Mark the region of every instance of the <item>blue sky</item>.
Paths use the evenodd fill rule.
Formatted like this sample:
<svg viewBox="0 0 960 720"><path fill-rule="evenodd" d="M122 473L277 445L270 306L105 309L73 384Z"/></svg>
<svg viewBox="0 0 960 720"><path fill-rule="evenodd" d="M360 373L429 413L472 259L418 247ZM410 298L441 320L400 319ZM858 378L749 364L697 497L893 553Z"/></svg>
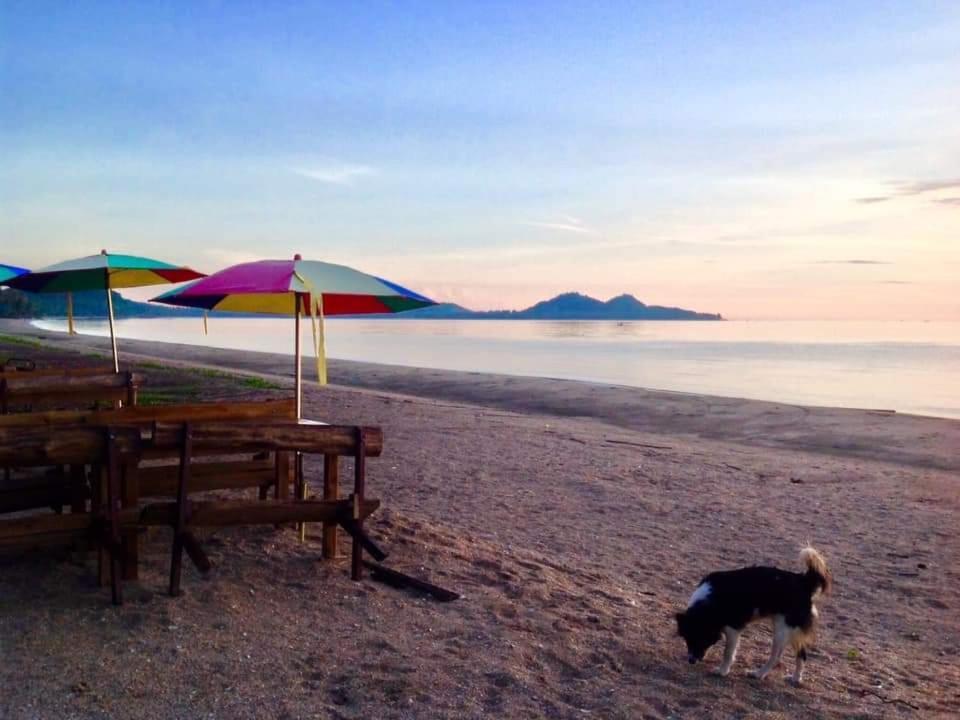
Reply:
<svg viewBox="0 0 960 720"><path fill-rule="evenodd" d="M736 317L960 317L960 83L960 4L954 2L690 3L237 3L50 4L7 2L0 9L0 261L35 266L106 247L184 262L208 271L242 259L292 255L346 262L437 296L477 307L518 307L569 288L605 297L628 291L649 302L677 304Z"/></svg>

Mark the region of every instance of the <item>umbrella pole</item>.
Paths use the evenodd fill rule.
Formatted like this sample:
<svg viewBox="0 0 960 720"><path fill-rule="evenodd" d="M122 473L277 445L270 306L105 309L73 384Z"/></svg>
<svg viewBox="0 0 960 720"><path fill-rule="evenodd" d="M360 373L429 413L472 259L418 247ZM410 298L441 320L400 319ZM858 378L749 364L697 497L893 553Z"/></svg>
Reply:
<svg viewBox="0 0 960 720"><path fill-rule="evenodd" d="M296 417L299 421L302 417L302 379L301 356L301 313L300 309L301 301L301 293L295 293L295 384L296 406Z"/></svg>
<svg viewBox="0 0 960 720"><path fill-rule="evenodd" d="M296 417L298 421L302 418L302 374L301 351L301 293L295 293L295 384L296 406ZM295 488L295 497L299 500L305 499L306 493L305 480L303 476L303 457L298 451L294 456ZM306 523L299 523L297 529L300 542L306 542Z"/></svg>
<svg viewBox="0 0 960 720"><path fill-rule="evenodd" d="M72 292L67 292L66 295L67 322L68 328L68 335L75 335L76 333L74 322L73 309L73 303Z"/></svg>
<svg viewBox="0 0 960 720"><path fill-rule="evenodd" d="M108 317L111 342L113 359L115 373L119 373L119 364L117 346L114 323L114 313L112 299L112 293L108 283L106 290L107 297Z"/></svg>

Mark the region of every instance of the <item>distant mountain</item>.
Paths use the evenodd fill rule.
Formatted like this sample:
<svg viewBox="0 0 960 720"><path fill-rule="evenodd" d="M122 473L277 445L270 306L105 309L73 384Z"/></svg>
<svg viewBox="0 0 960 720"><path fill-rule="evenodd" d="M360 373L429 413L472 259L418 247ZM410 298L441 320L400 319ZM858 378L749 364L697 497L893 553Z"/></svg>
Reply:
<svg viewBox="0 0 960 720"><path fill-rule="evenodd" d="M702 313L680 308L647 305L628 294L623 294L605 302L579 293L572 292L562 294L519 311L474 311L452 303L446 303L397 314L374 315L365 317L399 319L498 319L588 320L723 320L720 314ZM64 317L66 313L66 295L58 293L46 294L27 293L11 289L0 290L0 317ZM191 308L178 308L128 300L114 291L112 296L116 318L193 317L201 315L202 310ZM73 293L74 316L78 318L105 318L107 313L105 292L97 291Z"/></svg>
<svg viewBox="0 0 960 720"><path fill-rule="evenodd" d="M3 289L0 293L0 317L38 318L45 317L65 317L67 313L66 308L66 295L62 293L28 293L13 289ZM202 311L190 308L178 308L128 300L113 290L112 297L115 317L119 319L139 317L171 317L200 316ZM107 314L106 294L101 291L85 291L73 293L73 313L75 318L105 318Z"/></svg>
<svg viewBox="0 0 960 720"><path fill-rule="evenodd" d="M404 319L520 319L568 320L703 320L716 321L724 319L720 314L702 313L675 307L647 305L626 293L605 302L576 292L569 292L541 302L523 310L515 311L473 311L454 304L443 304L393 315L383 315L378 317Z"/></svg>

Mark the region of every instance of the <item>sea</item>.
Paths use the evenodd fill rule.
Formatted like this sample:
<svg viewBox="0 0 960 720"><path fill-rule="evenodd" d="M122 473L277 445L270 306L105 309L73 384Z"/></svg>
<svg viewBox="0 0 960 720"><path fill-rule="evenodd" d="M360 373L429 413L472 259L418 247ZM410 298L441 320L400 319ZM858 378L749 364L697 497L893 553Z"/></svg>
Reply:
<svg viewBox="0 0 960 720"><path fill-rule="evenodd" d="M808 405L876 409L960 419L960 322L948 321L725 321L721 322L661 321L578 321L359 319L332 319L325 322L328 357L407 366L564 379L683 392L765 400ZM118 337L294 354L293 321L287 318L221 318L213 315L205 335L201 318L131 319L117 322ZM78 332L106 336L106 322L78 320ZM65 330L64 321L46 320L34 323L42 329ZM305 353L312 347L308 319L302 324Z"/></svg>

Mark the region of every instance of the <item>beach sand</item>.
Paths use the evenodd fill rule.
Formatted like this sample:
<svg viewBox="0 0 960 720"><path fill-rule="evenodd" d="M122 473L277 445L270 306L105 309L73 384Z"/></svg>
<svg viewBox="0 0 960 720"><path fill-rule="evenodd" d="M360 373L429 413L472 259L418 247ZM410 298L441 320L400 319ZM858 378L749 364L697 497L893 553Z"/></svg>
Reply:
<svg viewBox="0 0 960 720"><path fill-rule="evenodd" d="M352 583L345 562L320 562L318 538L301 545L290 531L245 527L208 534L204 540L216 567L205 579L186 566L183 598L165 596L170 533L159 529L147 536L140 582L127 585L128 602L117 609L93 582L92 559L53 550L4 557L0 599L0 718L76 717L357 718L763 718L954 717L960 707L960 537L960 422L866 410L820 409L563 381L413 369L333 361L330 387L306 386L305 416L328 421L381 425L386 439L384 455L369 462L368 491L385 502L369 524L371 533L391 554L389 564L464 594L447 605L371 582ZM836 591L821 601L822 625L802 689L789 686L779 671L762 683L745 677L769 652L769 631L758 624L747 632L730 678L711 676L720 648L710 651L707 665L689 666L672 618L705 573L755 562L794 568L799 547L808 540L825 554L835 575ZM285 356L123 341L124 365L143 368L155 399L274 398L289 393L291 359ZM53 362L88 363L107 341L40 332L21 323L0 323L0 358L12 354ZM196 373L196 366L223 368L237 377ZM7 344L10 333L44 346ZM319 479L318 462L310 460L307 475ZM242 381L247 372L270 382Z"/></svg>

